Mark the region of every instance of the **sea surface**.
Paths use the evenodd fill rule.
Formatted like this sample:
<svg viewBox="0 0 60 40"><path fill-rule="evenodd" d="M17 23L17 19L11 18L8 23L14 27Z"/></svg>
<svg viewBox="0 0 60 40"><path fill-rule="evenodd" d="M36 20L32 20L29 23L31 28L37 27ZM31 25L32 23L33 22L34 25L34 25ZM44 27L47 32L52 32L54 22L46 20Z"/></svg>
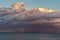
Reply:
<svg viewBox="0 0 60 40"><path fill-rule="evenodd" d="M48 34L44 33L46 34L42 33L23 33L15 34L11 34L7 33L9 34L0 34L0 40L60 40L60 34L58 34L52 33L54 34L50 33L46 33Z"/></svg>

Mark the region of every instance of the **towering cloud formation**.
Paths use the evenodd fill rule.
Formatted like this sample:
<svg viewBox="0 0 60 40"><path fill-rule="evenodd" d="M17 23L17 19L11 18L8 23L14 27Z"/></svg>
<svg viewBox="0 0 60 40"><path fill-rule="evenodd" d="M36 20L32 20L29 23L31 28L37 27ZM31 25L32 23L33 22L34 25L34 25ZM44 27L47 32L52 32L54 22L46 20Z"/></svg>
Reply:
<svg viewBox="0 0 60 40"><path fill-rule="evenodd" d="M17 10L24 6L24 3L15 3L17 4L13 4L12 7L13 8L16 10Z"/></svg>
<svg viewBox="0 0 60 40"><path fill-rule="evenodd" d="M47 21L48 18L57 18L60 17L60 12L57 12L55 10L52 10L52 9L45 9L45 8L31 8L31 9L26 9L26 8L24 8L24 6L25 4L24 3L17 3L12 5L12 8L0 8L0 29L1 27L6 27L7 28L7 25L8 27L11 27L11 25L16 26L17 25L19 27L21 26L22 23L24 25L25 22L30 22L31 23L31 22L37 23L35 22L36 20L40 20L38 21L37 24L38 22L42 22L43 21L43 22L49 22ZM47 14L44 14L44 13L47 13ZM45 18L46 18L46 21L45 21ZM42 18L42 20L40 18ZM14 29L15 27L13 27ZM22 31L24 31L23 29ZM56 22L53 20L53 21ZM35 20L35 21L34 20ZM10 30L9 31L10 31Z"/></svg>
<svg viewBox="0 0 60 40"><path fill-rule="evenodd" d="M41 18L42 17L43 18L43 17L52 17L53 15L50 15L51 14L50 12L52 12L52 13L55 12L55 10L51 10L51 9L45 9L45 8L31 8L31 9L26 9L26 8L24 8L24 6L25 4L24 3L17 3L12 5L12 8L0 8L0 16L1 16L1 18L3 18L3 19L8 21L8 20L17 19L17 20L27 20L28 19L28 20L32 20L32 19ZM43 13L50 13L50 14L43 14ZM56 14L54 13L56 15ZM55 17L55 16L54 16ZM3 22L3 21L2 22Z"/></svg>

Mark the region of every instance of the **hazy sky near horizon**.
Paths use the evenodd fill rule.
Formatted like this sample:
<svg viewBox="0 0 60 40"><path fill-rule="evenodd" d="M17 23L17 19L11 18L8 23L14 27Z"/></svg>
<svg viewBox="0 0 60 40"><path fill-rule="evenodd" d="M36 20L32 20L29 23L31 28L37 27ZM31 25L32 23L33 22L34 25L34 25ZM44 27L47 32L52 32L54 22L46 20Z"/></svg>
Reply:
<svg viewBox="0 0 60 40"><path fill-rule="evenodd" d="M17 2L24 2L26 4L26 8L30 8L34 7L39 8L46 8L51 9L60 10L60 0L0 0L0 7L11 7L11 5Z"/></svg>

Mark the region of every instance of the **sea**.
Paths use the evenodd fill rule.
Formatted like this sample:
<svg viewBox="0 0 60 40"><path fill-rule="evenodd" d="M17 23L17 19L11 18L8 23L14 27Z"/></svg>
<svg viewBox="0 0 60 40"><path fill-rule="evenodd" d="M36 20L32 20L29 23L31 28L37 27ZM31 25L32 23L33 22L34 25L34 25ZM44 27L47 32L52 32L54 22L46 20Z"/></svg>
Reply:
<svg viewBox="0 0 60 40"><path fill-rule="evenodd" d="M60 34L58 33L14 33L16 34L13 33L9 34L11 33L7 33L3 34L5 33L0 33L0 40L60 40Z"/></svg>

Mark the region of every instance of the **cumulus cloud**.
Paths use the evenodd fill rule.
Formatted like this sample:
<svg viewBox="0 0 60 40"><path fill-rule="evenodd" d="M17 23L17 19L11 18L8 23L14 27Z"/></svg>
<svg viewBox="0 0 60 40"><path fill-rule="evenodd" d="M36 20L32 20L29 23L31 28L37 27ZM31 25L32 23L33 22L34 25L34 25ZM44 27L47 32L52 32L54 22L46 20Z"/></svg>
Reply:
<svg viewBox="0 0 60 40"><path fill-rule="evenodd" d="M59 15L59 12L58 15L56 14L55 10L42 8L34 8L28 9L24 8L24 5L26 4L22 3L15 3L17 4L13 4L12 7L13 8L6 8L4 7L0 8L0 18L2 22L7 21L8 23L8 21L16 19L16 20L20 21L33 20L41 18L45 18L56 17ZM49 14L44 14L44 13L48 13ZM2 19L3 19L3 20L2 21Z"/></svg>
<svg viewBox="0 0 60 40"><path fill-rule="evenodd" d="M17 10L24 6L24 3L15 3L17 4L13 4L12 7L16 10Z"/></svg>
<svg viewBox="0 0 60 40"><path fill-rule="evenodd" d="M0 8L0 16L1 16L0 18L3 18L4 19L5 18L6 20L12 18L12 19L15 18L20 20L26 20L29 19L29 20L35 19L35 18L41 18L41 17L43 18L43 17L53 17L54 16L55 17L56 16L56 13L52 13L56 11L51 9L45 9L45 8L31 8L31 9L26 9L26 8L24 8L24 6L25 4L24 3L17 3L12 5L12 8L5 8L5 7ZM43 13L48 13L48 14L43 14ZM54 15L55 15L55 16ZM7 18L7 19L6 18Z"/></svg>
<svg viewBox="0 0 60 40"><path fill-rule="evenodd" d="M26 8L24 8L24 6L25 4L24 3L17 3L12 5L12 8L5 8L5 7L0 8L0 24L1 24L0 27L6 27L7 28L6 26L10 27L10 28L13 27L14 30L15 27L13 27L15 25L16 26L17 25L19 27L19 26L22 26L20 24L24 24L25 22L35 22L33 20L37 20L42 18L44 19L44 18L57 18L60 17L60 13L55 11L55 10L52 10L52 9L45 9L45 8L31 8L31 9L26 9ZM44 20L40 20L45 22L48 22L47 20L45 21ZM45 13L47 13L46 15ZM10 26L11 26L11 27ZM22 31L23 31L23 30Z"/></svg>

